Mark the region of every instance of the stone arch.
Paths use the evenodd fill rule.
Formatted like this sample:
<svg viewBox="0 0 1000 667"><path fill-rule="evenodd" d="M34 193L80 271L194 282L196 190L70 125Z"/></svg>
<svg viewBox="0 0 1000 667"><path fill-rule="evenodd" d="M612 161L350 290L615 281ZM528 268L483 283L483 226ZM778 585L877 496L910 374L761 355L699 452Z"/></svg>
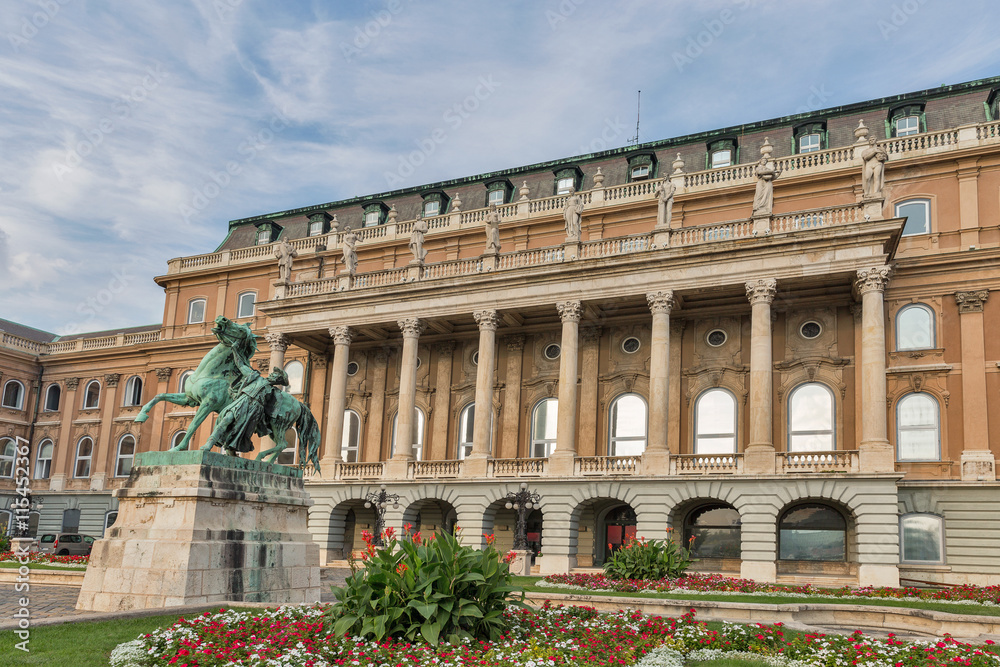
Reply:
<svg viewBox="0 0 1000 667"><path fill-rule="evenodd" d="M838 562L839 559L808 561L804 559L782 559L782 522L787 515L800 507L814 505L828 507L840 514L844 519L845 523L843 568L828 566L824 568L824 573L835 574L846 574L851 572L850 564L857 562L857 516L845 503L827 498L799 498L781 507L777 515L776 528L778 535L778 548L777 561L779 572L798 573L805 571L811 571L815 568L804 569L796 565L807 562L832 563Z"/></svg>
<svg viewBox="0 0 1000 667"><path fill-rule="evenodd" d="M337 489L329 499L310 508L309 513L310 532L314 535L325 535L325 540L320 540L321 562L327 563L331 561L349 558L351 550L356 551L361 548L361 530L374 531L375 511L364 507L366 494L378 487L369 486ZM351 514L353 514L354 524L350 525ZM354 531L350 534L346 534L349 529Z"/></svg>
<svg viewBox="0 0 1000 667"><path fill-rule="evenodd" d="M506 491L518 492L520 484L509 483L504 485L500 493L490 494L495 497L487 504L483 512L482 529L485 534L493 534L496 539L496 548L502 552L513 550L517 516L517 512L513 509L506 509ZM540 551L543 545L542 525L544 521L545 513L540 504L528 511L528 530L529 536L533 533L538 532L538 540L534 540L534 551ZM535 491L529 484L528 491Z"/></svg>

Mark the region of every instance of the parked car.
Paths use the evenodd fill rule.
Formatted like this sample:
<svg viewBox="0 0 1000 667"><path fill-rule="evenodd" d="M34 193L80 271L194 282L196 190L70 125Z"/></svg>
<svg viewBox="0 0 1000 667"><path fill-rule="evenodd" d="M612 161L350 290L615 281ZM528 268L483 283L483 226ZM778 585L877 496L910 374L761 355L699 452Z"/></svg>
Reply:
<svg viewBox="0 0 1000 667"><path fill-rule="evenodd" d="M39 552L58 555L90 555L95 539L98 539L91 536L74 533L62 533L58 534L42 534L39 539Z"/></svg>

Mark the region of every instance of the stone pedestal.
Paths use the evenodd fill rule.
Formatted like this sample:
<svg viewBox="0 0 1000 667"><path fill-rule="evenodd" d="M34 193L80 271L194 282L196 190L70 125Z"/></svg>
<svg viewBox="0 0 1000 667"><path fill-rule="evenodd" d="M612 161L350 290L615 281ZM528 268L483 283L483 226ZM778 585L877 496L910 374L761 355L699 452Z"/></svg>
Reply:
<svg viewBox="0 0 1000 667"><path fill-rule="evenodd" d="M286 603L319 601L320 591L318 547L307 530L307 509L313 502L303 488L301 470L198 450L182 452L146 452L137 455L130 479L115 494L119 500L119 517L106 538L95 542L76 608L91 611L118 611L231 601Z"/></svg>
<svg viewBox="0 0 1000 667"><path fill-rule="evenodd" d="M524 550L513 550L514 558L509 565L509 570L512 575L517 576L531 576L531 552Z"/></svg>
<svg viewBox="0 0 1000 667"><path fill-rule="evenodd" d="M963 481L996 481L996 469L995 456L991 450L967 450L962 452L961 459L961 476Z"/></svg>

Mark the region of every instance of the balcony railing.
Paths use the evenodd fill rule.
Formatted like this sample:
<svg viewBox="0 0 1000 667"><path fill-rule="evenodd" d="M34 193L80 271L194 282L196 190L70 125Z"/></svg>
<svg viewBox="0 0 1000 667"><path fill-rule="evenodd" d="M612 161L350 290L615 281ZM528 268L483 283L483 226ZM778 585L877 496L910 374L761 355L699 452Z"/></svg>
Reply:
<svg viewBox="0 0 1000 667"><path fill-rule="evenodd" d="M699 474L726 474L743 473L743 454L713 455L695 455L676 455L670 458L670 473L676 475Z"/></svg>
<svg viewBox="0 0 1000 667"><path fill-rule="evenodd" d="M641 456L624 456L620 457L604 456L596 457L576 457L574 469L576 474L585 476L590 475L612 476L617 475L635 475L641 468Z"/></svg>
<svg viewBox="0 0 1000 667"><path fill-rule="evenodd" d="M461 475L463 462L460 460L443 460L441 461L417 461L409 463L408 468L408 476L412 478L444 478L457 477Z"/></svg>
<svg viewBox="0 0 1000 667"><path fill-rule="evenodd" d="M531 458L529 459L492 459L488 461L488 477L522 477L541 476L546 473L547 458Z"/></svg>
<svg viewBox="0 0 1000 667"><path fill-rule="evenodd" d="M150 331L129 333L123 332L111 335L52 342L48 343L35 341L6 332L0 331L0 344L5 347L38 355L66 353L116 348L155 342L160 340L161 333L159 329Z"/></svg>
<svg viewBox="0 0 1000 667"><path fill-rule="evenodd" d="M857 450L840 450L828 452L804 452L800 453L782 452L777 453L777 473L814 473L837 472L858 472L860 468Z"/></svg>

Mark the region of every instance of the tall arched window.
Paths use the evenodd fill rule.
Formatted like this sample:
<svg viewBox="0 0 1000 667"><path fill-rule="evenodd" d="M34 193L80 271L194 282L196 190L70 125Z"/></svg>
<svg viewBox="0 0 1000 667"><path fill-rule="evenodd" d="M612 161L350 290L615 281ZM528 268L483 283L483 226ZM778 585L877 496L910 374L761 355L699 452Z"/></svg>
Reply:
<svg viewBox="0 0 1000 667"><path fill-rule="evenodd" d="M896 317L896 350L923 349L930 349L935 347L935 327L933 310L922 304L913 304L900 309Z"/></svg>
<svg viewBox="0 0 1000 667"><path fill-rule="evenodd" d="M470 455L472 451L474 435L475 403L470 403L462 409L459 418L459 438L457 454L459 459L463 459Z"/></svg>
<svg viewBox="0 0 1000 667"><path fill-rule="evenodd" d="M609 413L609 435L607 452L609 456L637 456L642 454L645 450L647 438L647 408L645 400L637 394L630 393L619 396L612 402Z"/></svg>
<svg viewBox="0 0 1000 667"><path fill-rule="evenodd" d="M897 458L901 461L940 461L940 434L939 405L933 397L926 393L910 393L901 398L897 404Z"/></svg>
<svg viewBox="0 0 1000 667"><path fill-rule="evenodd" d="M57 384L51 384L46 391L44 405L44 410L48 412L58 411L61 397L61 387Z"/></svg>
<svg viewBox="0 0 1000 667"><path fill-rule="evenodd" d="M100 382L96 380L92 380L85 386L84 396L83 409L95 409L99 407L101 388Z"/></svg>
<svg viewBox="0 0 1000 667"><path fill-rule="evenodd" d="M16 444L15 440L8 438L0 440L0 478L9 478L13 477L14 467L14 463L16 455Z"/></svg>
<svg viewBox="0 0 1000 667"><path fill-rule="evenodd" d="M298 361L291 361L284 365L284 370L288 377L289 385L287 388L288 393L295 394L301 394L303 389L304 368L302 363Z"/></svg>
<svg viewBox="0 0 1000 667"><path fill-rule="evenodd" d="M906 236L922 234L929 234L931 230L930 201L926 199L915 199L896 204L895 209L895 213L896 217L907 217L901 236Z"/></svg>
<svg viewBox="0 0 1000 667"><path fill-rule="evenodd" d="M412 446L412 451L414 460L422 460L422 451L424 436L424 423L425 419L424 414L419 408L415 408L414 427L414 442ZM398 417L398 410L393 419L391 446L391 454L395 454L396 448Z"/></svg>
<svg viewBox="0 0 1000 667"><path fill-rule="evenodd" d="M123 406L137 406L142 404L142 392L143 386L142 379L138 376L131 376L127 382L125 388Z"/></svg>
<svg viewBox="0 0 1000 667"><path fill-rule="evenodd" d="M558 398L545 398L537 402L532 412L531 431L531 447L530 456L540 458L549 457L556 449L558 417Z"/></svg>
<svg viewBox="0 0 1000 667"><path fill-rule="evenodd" d="M50 440L46 439L41 442L37 452L34 479L49 479L51 472L51 466L53 455L54 443Z"/></svg>
<svg viewBox="0 0 1000 667"><path fill-rule="evenodd" d="M186 435L186 430L180 430L173 435L171 439L170 446L172 448L177 446Z"/></svg>
<svg viewBox="0 0 1000 667"><path fill-rule="evenodd" d="M842 514L829 506L813 503L795 506L786 511L779 520L779 559L784 560L815 561L844 561L846 557L846 536L847 522Z"/></svg>
<svg viewBox="0 0 1000 667"><path fill-rule="evenodd" d="M178 381L178 386L177 393L184 393L186 388L186 384L188 380L193 374L193 370L187 370L180 374Z"/></svg>
<svg viewBox="0 0 1000 667"><path fill-rule="evenodd" d="M189 300L187 324L201 323L205 321L206 299L202 298Z"/></svg>
<svg viewBox="0 0 1000 667"><path fill-rule="evenodd" d="M361 426L361 419L357 412L350 410L345 410L344 415L344 422L341 453L343 461L351 463L359 461L360 432Z"/></svg>
<svg viewBox="0 0 1000 667"><path fill-rule="evenodd" d="M255 312L255 308L256 292L250 292L240 293L237 298L237 318L246 318L254 316Z"/></svg>
<svg viewBox="0 0 1000 667"><path fill-rule="evenodd" d="M74 470L74 478L85 478L90 476L91 472L91 463L94 451L94 445L93 441L89 436L85 436L78 441Z"/></svg>
<svg viewBox="0 0 1000 667"><path fill-rule="evenodd" d="M789 396L788 439L787 451L792 452L830 451L835 449L834 416L835 405L832 391L821 383L806 383L795 388Z"/></svg>
<svg viewBox="0 0 1000 667"><path fill-rule="evenodd" d="M8 408L19 410L23 409L24 397L25 390L23 384L16 380L9 380L4 386L2 397L2 406Z"/></svg>
<svg viewBox="0 0 1000 667"><path fill-rule="evenodd" d="M715 388L701 393L695 402L695 427L694 454L734 454L737 450L736 428L737 420L737 404L734 396L727 390Z"/></svg>
<svg viewBox="0 0 1000 667"><path fill-rule="evenodd" d="M738 511L729 505L719 503L700 506L687 514L684 525L684 539L694 556L700 558L741 558L741 519Z"/></svg>
<svg viewBox="0 0 1000 667"><path fill-rule="evenodd" d="M136 441L134 436L127 434L118 441L118 449L116 458L115 473L115 477L126 477L130 474L135 453Z"/></svg>

